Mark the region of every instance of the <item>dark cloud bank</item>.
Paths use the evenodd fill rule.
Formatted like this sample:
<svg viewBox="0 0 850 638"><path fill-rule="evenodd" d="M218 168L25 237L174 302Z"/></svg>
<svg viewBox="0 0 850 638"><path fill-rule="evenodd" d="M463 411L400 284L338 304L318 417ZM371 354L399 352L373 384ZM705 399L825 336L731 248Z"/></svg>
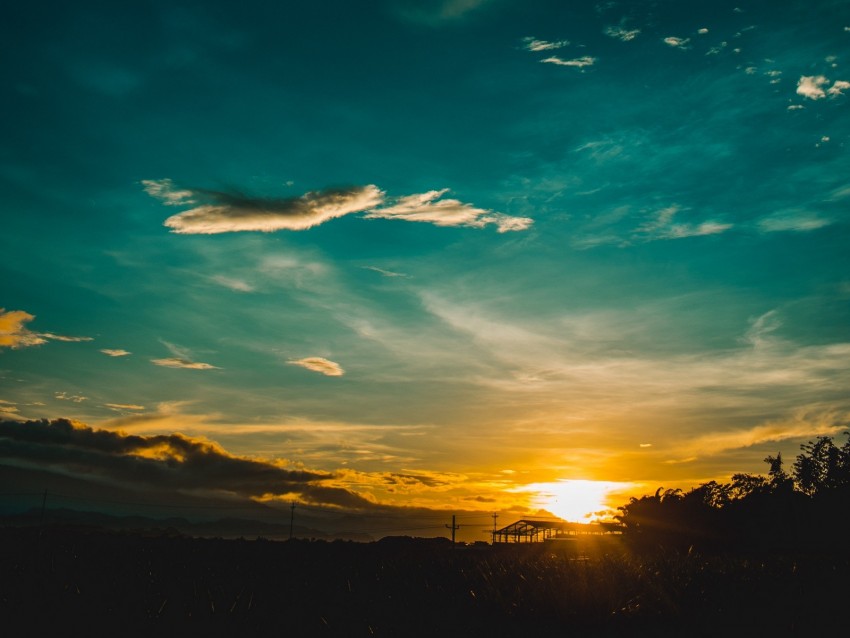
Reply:
<svg viewBox="0 0 850 638"><path fill-rule="evenodd" d="M270 495L297 495L305 502L349 508L370 507L372 503L347 490L322 484L333 478L332 474L283 468L269 462L232 456L214 443L177 434L146 436L131 435L105 430L96 430L65 418L51 421L0 421L0 463L17 468L48 472L96 484L106 484L142 494L202 495L248 499Z"/></svg>
<svg viewBox="0 0 850 638"><path fill-rule="evenodd" d="M234 456L213 442L179 434L143 436L93 428L65 418L52 420L17 421L0 419L0 515L17 516L33 511L36 524L43 493L48 492L48 520L67 510L85 514L82 520L99 526L99 515L145 517L192 534L222 536L276 535L285 538L289 530L290 516L289 499L296 501L295 522L296 535L367 540L395 534L439 536L453 513L464 515L463 509L450 512L376 504L350 490L334 485L335 473L288 469L269 461ZM256 498L275 495L285 500L258 502ZM490 517L479 512L465 512L476 520Z"/></svg>

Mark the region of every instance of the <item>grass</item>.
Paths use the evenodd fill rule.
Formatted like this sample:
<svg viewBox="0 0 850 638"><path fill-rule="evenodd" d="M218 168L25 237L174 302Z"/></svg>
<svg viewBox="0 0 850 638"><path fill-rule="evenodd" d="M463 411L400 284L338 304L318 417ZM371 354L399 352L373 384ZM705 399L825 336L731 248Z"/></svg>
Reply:
<svg viewBox="0 0 850 638"><path fill-rule="evenodd" d="M848 593L850 562L846 556L814 553L803 555L702 555L692 551L658 551L635 553L620 539L603 537L574 544L452 548L443 543L404 541L371 543L198 539L50 529L43 530L0 528L0 618L25 630L15 634L39 636L58 629L70 633L143 635L430 636L438 634L453 636L742 636L746 635L809 636L842 627L841 612Z"/></svg>

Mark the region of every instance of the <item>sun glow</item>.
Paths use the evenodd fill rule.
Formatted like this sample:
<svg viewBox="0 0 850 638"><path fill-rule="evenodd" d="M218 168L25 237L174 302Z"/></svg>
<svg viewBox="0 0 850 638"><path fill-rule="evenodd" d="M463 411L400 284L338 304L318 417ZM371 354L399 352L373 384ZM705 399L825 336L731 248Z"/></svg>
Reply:
<svg viewBox="0 0 850 638"><path fill-rule="evenodd" d="M534 493L532 500L533 505L544 509L559 517L569 521L586 523L610 517L613 509L606 501L609 494L622 492L631 487L629 483L586 480L559 480L555 482L530 484L522 490Z"/></svg>

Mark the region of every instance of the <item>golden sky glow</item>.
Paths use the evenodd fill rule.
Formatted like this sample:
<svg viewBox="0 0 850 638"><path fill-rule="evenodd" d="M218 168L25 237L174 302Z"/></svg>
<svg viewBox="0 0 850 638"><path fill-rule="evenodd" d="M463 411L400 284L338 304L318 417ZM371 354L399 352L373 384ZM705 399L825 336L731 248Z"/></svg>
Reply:
<svg viewBox="0 0 850 638"><path fill-rule="evenodd" d="M850 190L848 186L850 2L815 0L733 6L717 2L678 3L539 0L416 0L277 3L182 3L152 0L144 3L63 3L46 22L37 3L9 3L9 55L0 59L4 79L0 176L0 416L14 423L68 419L140 440L103 436L119 447L98 449L102 483L137 465L157 476L180 470L186 490L228 492L233 474L212 486L194 463L226 459L232 470L310 472L239 493L332 508L409 507L511 514L543 511L585 521L643 494L766 471L762 458L780 453L791 462L807 439L843 433L850 421ZM25 445L0 442L14 468L43 468L92 483L89 453L37 439L40 424Z"/></svg>

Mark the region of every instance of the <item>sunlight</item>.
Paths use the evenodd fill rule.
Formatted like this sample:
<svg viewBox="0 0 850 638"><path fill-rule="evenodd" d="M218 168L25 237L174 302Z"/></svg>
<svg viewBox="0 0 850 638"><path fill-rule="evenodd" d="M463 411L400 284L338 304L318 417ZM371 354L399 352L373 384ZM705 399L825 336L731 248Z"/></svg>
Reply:
<svg viewBox="0 0 850 638"><path fill-rule="evenodd" d="M606 518L613 508L607 502L607 496L614 492L622 492L630 487L630 483L604 481L582 480L559 480L555 482L529 484L522 490L534 493L532 500L533 505L544 509L559 517L569 521L586 523Z"/></svg>

